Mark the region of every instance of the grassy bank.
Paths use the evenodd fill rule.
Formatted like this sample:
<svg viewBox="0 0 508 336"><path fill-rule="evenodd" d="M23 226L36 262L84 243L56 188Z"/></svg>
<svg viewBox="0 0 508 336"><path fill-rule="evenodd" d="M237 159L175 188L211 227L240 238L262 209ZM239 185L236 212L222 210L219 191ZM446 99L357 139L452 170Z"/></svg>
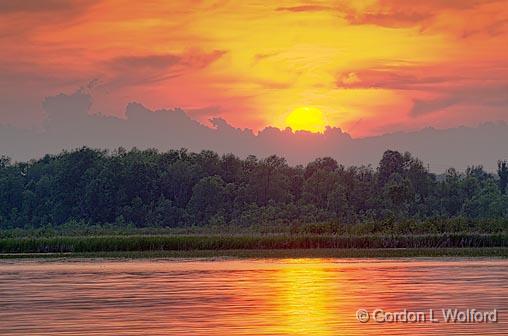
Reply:
<svg viewBox="0 0 508 336"><path fill-rule="evenodd" d="M251 250L321 249L432 249L455 248L508 248L508 234L454 234L391 236L372 235L368 236L309 235L282 235L181 235L161 236L84 236L62 237L37 237L0 239L0 253L78 253L101 252L131 252L156 251Z"/></svg>
<svg viewBox="0 0 508 336"><path fill-rule="evenodd" d="M497 248L428 248L410 249L402 248L392 249L388 248L378 249L332 249L328 248L314 249L287 249L223 250L198 250L176 251L126 251L104 252L79 252L57 253L20 253L4 254L0 253L0 259L88 259L92 258L119 259L151 259L184 258L306 258L403 258L426 257L461 257L468 258L473 257L508 258L508 248L504 247Z"/></svg>

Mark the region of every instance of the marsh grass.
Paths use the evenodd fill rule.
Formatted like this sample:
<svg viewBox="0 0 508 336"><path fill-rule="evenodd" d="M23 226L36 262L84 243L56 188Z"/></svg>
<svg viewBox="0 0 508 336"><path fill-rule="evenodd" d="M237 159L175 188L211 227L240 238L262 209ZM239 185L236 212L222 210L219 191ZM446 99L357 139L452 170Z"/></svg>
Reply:
<svg viewBox="0 0 508 336"><path fill-rule="evenodd" d="M213 250L165 251L124 251L102 252L78 252L56 253L22 253L0 254L0 259L43 259L54 260L69 259L76 260L91 259L95 260L100 259L200 259L213 260L227 258L245 258L266 259L289 258L433 258L437 257L442 258L508 258L508 248L504 247L492 248L428 248L408 249L404 248L362 249L333 249L329 248L313 249L291 249L237 250Z"/></svg>
<svg viewBox="0 0 508 336"><path fill-rule="evenodd" d="M268 235L143 235L121 236L67 236L12 238L0 239L0 253L55 253L120 252L153 251L236 250L273 250L296 249L391 249L452 248L477 248L508 247L508 234L439 234L417 235L376 235L354 236L328 235L292 235L288 234Z"/></svg>

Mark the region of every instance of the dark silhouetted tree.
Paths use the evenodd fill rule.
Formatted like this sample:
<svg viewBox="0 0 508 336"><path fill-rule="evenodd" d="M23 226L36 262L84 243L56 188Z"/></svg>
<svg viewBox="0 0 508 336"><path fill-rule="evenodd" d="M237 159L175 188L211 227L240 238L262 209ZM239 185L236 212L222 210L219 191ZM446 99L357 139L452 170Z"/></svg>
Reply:
<svg viewBox="0 0 508 336"><path fill-rule="evenodd" d="M499 179L499 187L500 191L503 195L506 194L508 183L508 162L506 161L498 161L498 168L497 172Z"/></svg>

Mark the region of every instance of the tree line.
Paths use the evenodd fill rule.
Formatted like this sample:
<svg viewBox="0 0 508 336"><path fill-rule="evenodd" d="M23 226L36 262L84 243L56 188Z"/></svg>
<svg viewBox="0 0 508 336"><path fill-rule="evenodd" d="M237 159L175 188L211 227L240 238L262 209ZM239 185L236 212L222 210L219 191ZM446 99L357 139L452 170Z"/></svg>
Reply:
<svg viewBox="0 0 508 336"><path fill-rule="evenodd" d="M47 155L40 159L27 162L12 163L8 157L2 156L0 160L0 229L56 227L72 221L78 221L87 225L106 224L121 225L130 224L136 227L173 227L227 225L246 227L263 224L276 225L315 223L339 223L349 225L365 222L390 224L407 220L426 220L462 218L467 220L508 219L508 166L506 161L499 161L497 174L487 172L480 166L471 166L463 173L451 168L441 175L432 174L420 160L408 153L386 150L377 167L365 166L344 167L331 157L319 158L305 165L290 166L283 157L275 156L259 159L252 155L242 160L233 154L221 155L211 151L192 153L184 149L160 152L156 150L118 149L112 152L84 147L70 152L65 151L57 155ZM502 225L506 229L506 220Z"/></svg>

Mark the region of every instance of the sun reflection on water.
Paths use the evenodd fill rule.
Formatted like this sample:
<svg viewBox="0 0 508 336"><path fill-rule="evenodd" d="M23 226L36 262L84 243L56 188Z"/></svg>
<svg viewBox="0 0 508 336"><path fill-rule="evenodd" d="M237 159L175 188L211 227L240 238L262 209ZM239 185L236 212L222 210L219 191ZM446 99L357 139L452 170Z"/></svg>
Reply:
<svg viewBox="0 0 508 336"><path fill-rule="evenodd" d="M331 272L325 260L292 259L287 261L287 266L275 272L273 280L275 284L274 292L271 301L279 318L269 329L267 334L298 335L312 335L325 336L338 334L334 326L341 322L341 316L337 312L338 299L340 299L341 273L336 271Z"/></svg>

